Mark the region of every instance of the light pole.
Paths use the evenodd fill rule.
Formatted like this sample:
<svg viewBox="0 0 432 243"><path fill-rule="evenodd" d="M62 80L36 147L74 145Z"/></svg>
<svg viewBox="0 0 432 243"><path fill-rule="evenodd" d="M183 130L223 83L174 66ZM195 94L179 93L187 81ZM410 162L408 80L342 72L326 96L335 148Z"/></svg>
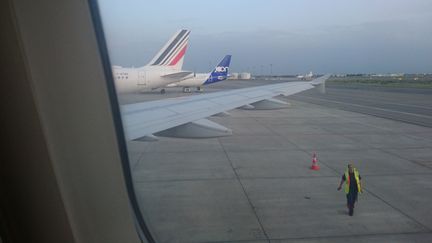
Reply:
<svg viewBox="0 0 432 243"><path fill-rule="evenodd" d="M270 76L272 76L272 64L270 64Z"/></svg>

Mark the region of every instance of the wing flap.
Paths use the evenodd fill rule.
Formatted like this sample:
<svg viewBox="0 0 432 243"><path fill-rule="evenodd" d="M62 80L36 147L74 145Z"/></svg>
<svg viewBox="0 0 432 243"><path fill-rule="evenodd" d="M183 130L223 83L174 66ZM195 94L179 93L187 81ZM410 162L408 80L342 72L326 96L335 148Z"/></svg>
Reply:
<svg viewBox="0 0 432 243"><path fill-rule="evenodd" d="M181 80L188 77L189 76L193 74L193 72L187 71L180 71L182 72L177 72L164 75L160 76L163 78L177 80Z"/></svg>
<svg viewBox="0 0 432 243"><path fill-rule="evenodd" d="M204 138L219 137L232 135L231 129L229 129L216 123L206 119L202 119L195 121L186 123L157 133L157 135L162 136L174 137L189 138Z"/></svg>

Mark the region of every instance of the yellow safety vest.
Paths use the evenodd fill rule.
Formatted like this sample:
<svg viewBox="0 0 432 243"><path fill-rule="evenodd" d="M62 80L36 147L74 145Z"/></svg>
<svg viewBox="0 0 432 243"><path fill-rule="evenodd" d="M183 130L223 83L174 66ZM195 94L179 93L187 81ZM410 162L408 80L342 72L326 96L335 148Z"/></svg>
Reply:
<svg viewBox="0 0 432 243"><path fill-rule="evenodd" d="M349 192L350 186L350 182L349 171L348 168L345 172L345 191L347 195ZM361 193L362 192L360 183L359 174L358 170L355 168L353 168L354 174L356 180L358 191L359 192Z"/></svg>

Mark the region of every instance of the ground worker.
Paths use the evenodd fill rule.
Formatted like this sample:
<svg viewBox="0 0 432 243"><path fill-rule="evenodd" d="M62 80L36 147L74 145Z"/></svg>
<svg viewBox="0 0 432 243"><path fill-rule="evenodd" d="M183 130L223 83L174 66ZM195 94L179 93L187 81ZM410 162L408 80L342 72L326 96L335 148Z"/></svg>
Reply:
<svg viewBox="0 0 432 243"><path fill-rule="evenodd" d="M352 216L354 211L354 205L357 200L358 192L362 193L361 177L359 174L358 169L354 168L352 164L348 164L348 167L342 177L338 190L341 190L342 186L343 183L346 182L345 187L345 191L347 199L347 206L349 211L349 215Z"/></svg>

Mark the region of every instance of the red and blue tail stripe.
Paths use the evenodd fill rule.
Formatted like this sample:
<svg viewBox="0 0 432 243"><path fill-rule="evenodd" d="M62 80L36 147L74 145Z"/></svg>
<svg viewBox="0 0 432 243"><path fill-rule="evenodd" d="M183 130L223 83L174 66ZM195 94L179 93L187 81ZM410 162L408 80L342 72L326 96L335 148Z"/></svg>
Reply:
<svg viewBox="0 0 432 243"><path fill-rule="evenodd" d="M184 55L186 51L189 38L190 31L185 29L178 31L175 35L156 56L150 63L150 65L173 66L177 64L181 60Z"/></svg>

